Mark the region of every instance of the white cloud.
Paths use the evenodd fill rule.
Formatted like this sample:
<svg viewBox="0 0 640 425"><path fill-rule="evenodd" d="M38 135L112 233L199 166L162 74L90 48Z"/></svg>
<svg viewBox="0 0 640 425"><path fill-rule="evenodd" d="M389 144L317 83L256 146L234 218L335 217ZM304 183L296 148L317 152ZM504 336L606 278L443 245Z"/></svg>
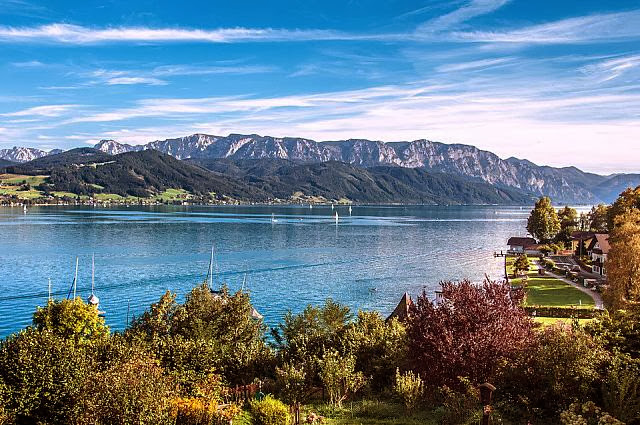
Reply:
<svg viewBox="0 0 640 425"><path fill-rule="evenodd" d="M296 29L292 30L267 28L261 29L243 28L195 29L134 27L92 28L74 25L56 23L37 27L0 27L0 40L15 42L50 42L79 45L115 42L169 43L190 42L224 43L243 42L279 41L342 40L384 40L398 37L392 34L352 34L331 30L309 29Z"/></svg>
<svg viewBox="0 0 640 425"><path fill-rule="evenodd" d="M500 8L511 0L470 0L460 7L451 12L428 21L418 27L417 31L434 32L441 31L449 29L467 21L475 17L490 13Z"/></svg>
<svg viewBox="0 0 640 425"><path fill-rule="evenodd" d="M30 116L53 117L57 117L63 115L73 109L78 107L78 105L68 104L62 104L58 105L46 105L33 107L13 112L0 114L0 115L4 116L13 117Z"/></svg>
<svg viewBox="0 0 640 425"><path fill-rule="evenodd" d="M507 31L484 31L454 32L450 34L450 38L456 41L535 44L540 43L573 43L622 40L640 38L640 9L626 12L602 14L570 18L549 23L536 25Z"/></svg>
<svg viewBox="0 0 640 425"><path fill-rule="evenodd" d="M164 85L169 84L165 81L160 79L155 78L141 77L114 77L106 80L106 85L136 85L140 84L147 85Z"/></svg>

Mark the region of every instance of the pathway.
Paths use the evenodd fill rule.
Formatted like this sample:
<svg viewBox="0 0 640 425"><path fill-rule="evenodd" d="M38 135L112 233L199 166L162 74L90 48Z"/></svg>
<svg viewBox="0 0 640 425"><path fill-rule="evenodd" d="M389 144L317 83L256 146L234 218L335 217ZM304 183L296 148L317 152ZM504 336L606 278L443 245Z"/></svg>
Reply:
<svg viewBox="0 0 640 425"><path fill-rule="evenodd" d="M595 308L600 310L604 309L604 305L603 300L600 294L596 292L582 286L562 276L556 274L545 269L545 274L552 276L557 279L567 283L584 293L587 294L593 298L595 303ZM543 267L539 263L538 264L539 267Z"/></svg>

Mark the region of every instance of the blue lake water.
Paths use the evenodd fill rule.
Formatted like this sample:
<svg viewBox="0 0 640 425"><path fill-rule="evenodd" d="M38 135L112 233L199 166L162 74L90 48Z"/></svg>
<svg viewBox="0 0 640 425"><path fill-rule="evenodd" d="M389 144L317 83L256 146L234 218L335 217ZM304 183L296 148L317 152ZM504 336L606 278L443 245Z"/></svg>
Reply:
<svg viewBox="0 0 640 425"><path fill-rule="evenodd" d="M91 256L95 253L95 286L108 324L115 330L126 326L128 303L131 315L138 315L169 289L182 296L206 277L212 242L216 246L217 282L224 281L233 291L241 288L244 276L254 304L269 325L277 324L288 309L298 313L309 303L318 304L330 297L355 309L376 310L386 314L391 312L405 291L416 297L423 289L432 295L441 280L454 280L466 277L480 281L486 274L495 279L503 278L502 261L493 257L493 251L506 248L508 236L524 235L528 208L484 206L354 206L350 217L347 207L316 206L312 209L297 206L162 207L103 208L83 207L33 207L25 214L20 208L0 208L0 337L29 325L36 306L46 304L48 281L51 277L54 296L65 298L72 282L76 255L80 258L78 292L84 299L89 295L91 282ZM339 212L339 223L331 216Z"/></svg>

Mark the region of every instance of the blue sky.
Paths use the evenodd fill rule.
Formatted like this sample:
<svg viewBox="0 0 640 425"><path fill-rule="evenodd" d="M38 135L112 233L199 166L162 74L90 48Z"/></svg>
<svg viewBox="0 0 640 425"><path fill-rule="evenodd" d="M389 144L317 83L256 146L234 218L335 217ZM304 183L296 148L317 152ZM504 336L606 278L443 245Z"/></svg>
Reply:
<svg viewBox="0 0 640 425"><path fill-rule="evenodd" d="M0 148L22 145L46 149L86 146L104 138L135 144L201 132L210 134L249 133L277 136L296 136L324 140L360 138L388 141L426 139L450 143L472 144L505 157L514 156L553 166L575 165L595 173L640 172L640 1L543 0L359 1L164 1L63 1L0 0Z"/></svg>

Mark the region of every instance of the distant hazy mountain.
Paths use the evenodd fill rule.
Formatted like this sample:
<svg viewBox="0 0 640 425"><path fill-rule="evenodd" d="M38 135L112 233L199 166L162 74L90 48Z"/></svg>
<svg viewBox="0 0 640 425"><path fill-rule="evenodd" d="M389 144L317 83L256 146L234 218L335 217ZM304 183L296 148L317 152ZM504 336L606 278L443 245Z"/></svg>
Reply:
<svg viewBox="0 0 640 425"><path fill-rule="evenodd" d="M34 148L20 147L14 147L10 149L0 149L0 159L18 163L23 163L52 154L63 152L61 150L57 149L50 151L50 152Z"/></svg>
<svg viewBox="0 0 640 425"><path fill-rule="evenodd" d="M145 149L155 149L180 159L190 158L209 159L213 158L250 159L276 158L307 162L341 161L361 167L392 165L407 168L417 168L478 179L497 186L513 188L539 195L550 195L556 203L591 203L607 201L617 196L620 185L604 183L611 177L584 172L574 167L558 168L539 166L528 161L512 158L504 160L492 153L468 145L439 143L426 140L386 143L375 141L356 139L322 142L301 138L278 138L267 136L232 134L226 137L198 134L190 136L153 142L140 146L123 145L113 141L103 141L95 147L112 153ZM640 176L633 175L627 179L617 179L621 184L640 185Z"/></svg>

